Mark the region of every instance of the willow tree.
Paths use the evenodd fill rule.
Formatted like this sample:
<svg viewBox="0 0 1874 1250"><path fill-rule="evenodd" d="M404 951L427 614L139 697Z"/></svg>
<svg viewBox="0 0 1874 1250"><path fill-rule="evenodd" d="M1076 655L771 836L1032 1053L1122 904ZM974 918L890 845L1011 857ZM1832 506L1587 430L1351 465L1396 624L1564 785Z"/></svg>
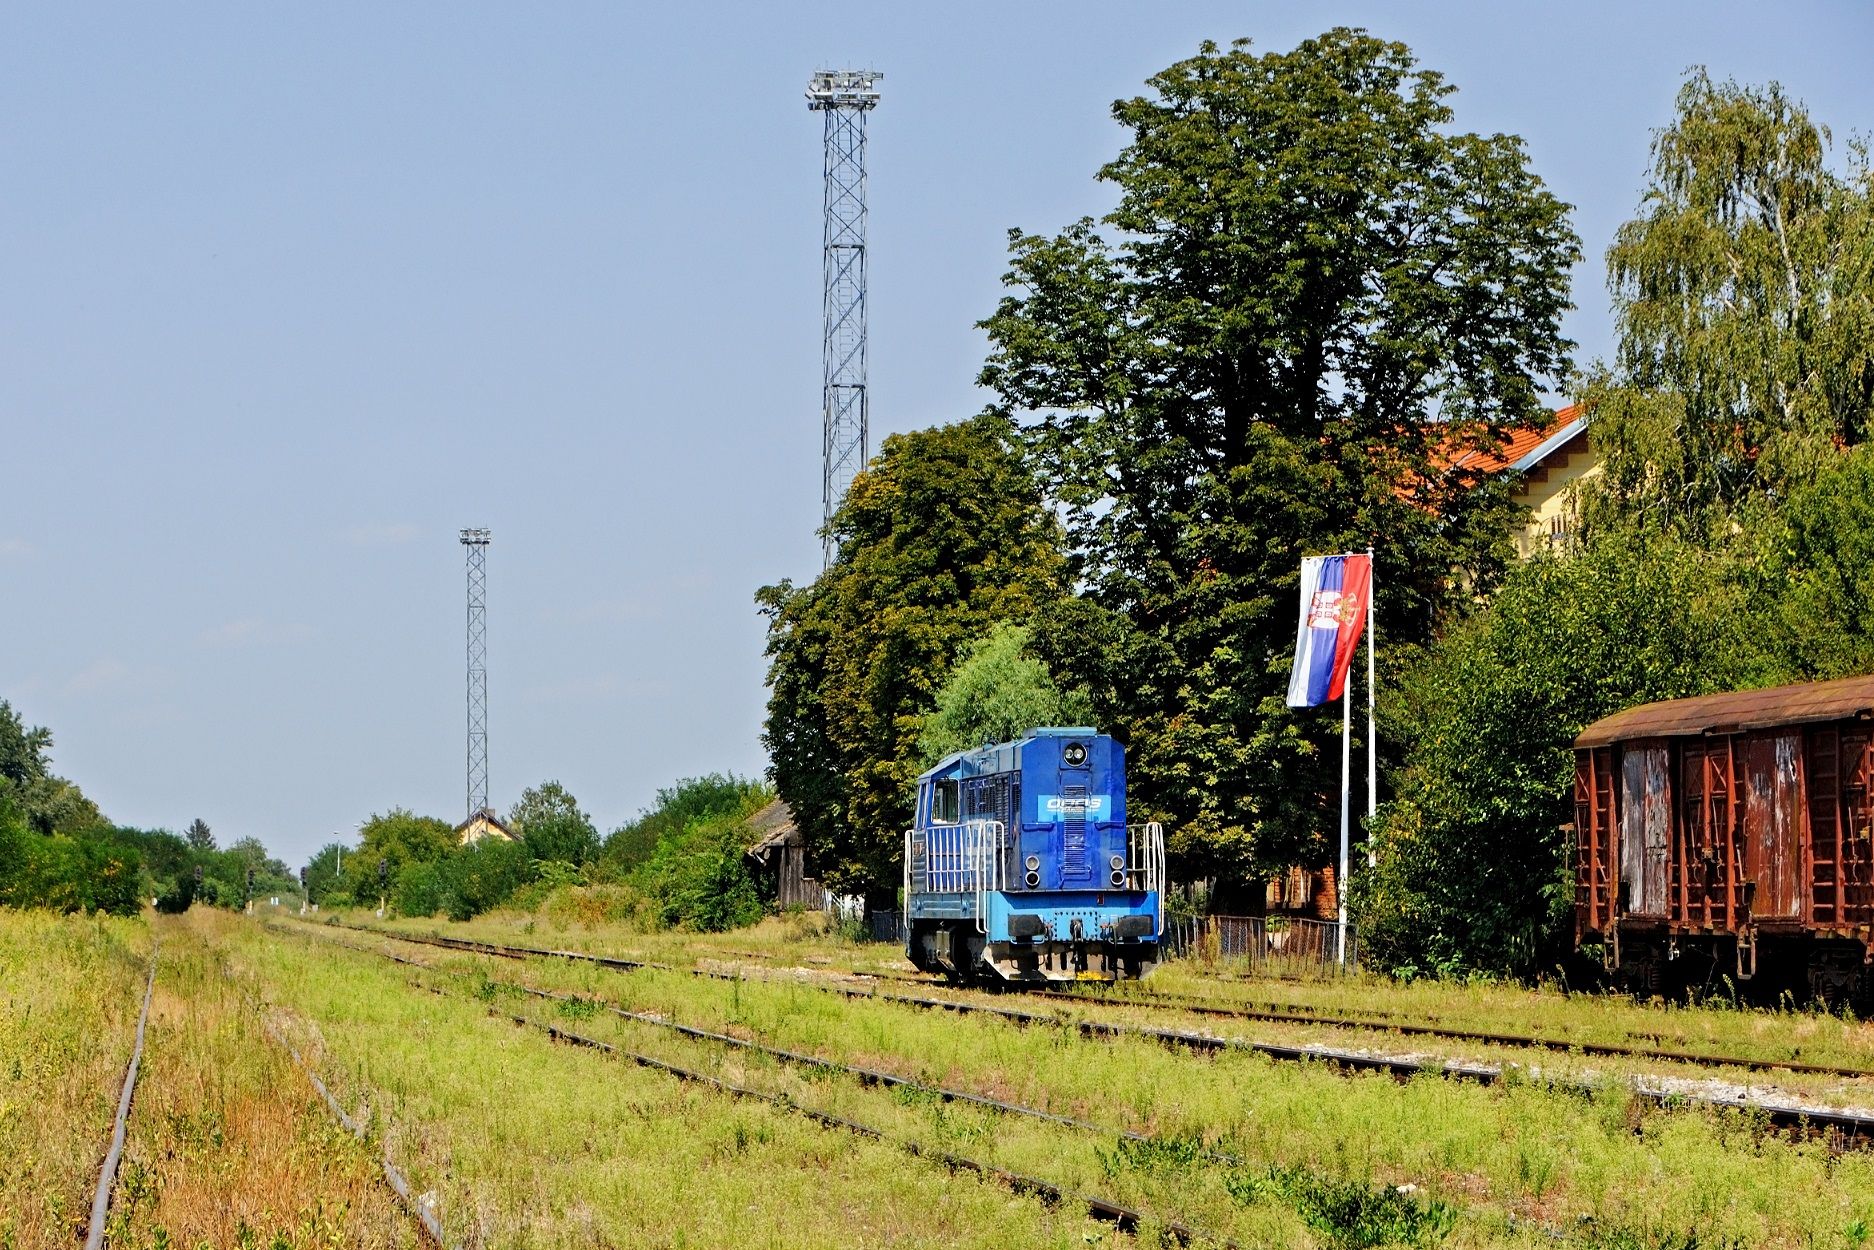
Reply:
<svg viewBox="0 0 1874 1250"><path fill-rule="evenodd" d="M1874 204L1867 149L1852 143L1843 173L1827 166L1830 134L1774 82L1765 88L1713 81L1703 69L1692 72L1678 94L1676 119L1654 136L1652 167L1638 216L1620 228L1606 258L1619 335L1614 360L1593 370L1585 390L1606 472L1591 515L1685 532L1723 534L1757 502L1783 498L1845 446L1866 442L1874 425Z"/></svg>
<svg viewBox="0 0 1874 1250"><path fill-rule="evenodd" d="M1508 558L1505 490L1449 470L1453 452L1497 442L1508 430L1545 419L1544 387L1560 385L1570 347L1559 331L1577 245L1563 204L1542 186L1518 138L1457 130L1447 81L1417 63L1407 46L1339 28L1278 54L1210 45L1152 78L1149 93L1112 106L1130 141L1097 175L1119 192L1115 210L1050 236L1011 232L1010 294L986 322L992 351L981 378L1024 423L1069 529L1087 595L1042 625L1035 645L1067 678L1092 690L1104 723L1130 738L1135 805L1173 822L1173 848L1186 872L1242 876L1320 855L1336 809L1338 716L1298 717L1283 707L1302 554L1376 547L1381 635L1394 646L1423 642L1471 589L1490 586Z"/></svg>

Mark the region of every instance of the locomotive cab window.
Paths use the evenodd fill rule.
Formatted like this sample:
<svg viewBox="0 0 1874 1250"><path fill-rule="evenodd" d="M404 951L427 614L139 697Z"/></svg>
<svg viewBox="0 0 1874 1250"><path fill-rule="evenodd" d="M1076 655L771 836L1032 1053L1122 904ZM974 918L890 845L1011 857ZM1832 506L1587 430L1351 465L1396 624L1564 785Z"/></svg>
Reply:
<svg viewBox="0 0 1874 1250"><path fill-rule="evenodd" d="M932 824L956 824L959 818L959 782L956 778L936 779L932 786L930 806L930 819Z"/></svg>

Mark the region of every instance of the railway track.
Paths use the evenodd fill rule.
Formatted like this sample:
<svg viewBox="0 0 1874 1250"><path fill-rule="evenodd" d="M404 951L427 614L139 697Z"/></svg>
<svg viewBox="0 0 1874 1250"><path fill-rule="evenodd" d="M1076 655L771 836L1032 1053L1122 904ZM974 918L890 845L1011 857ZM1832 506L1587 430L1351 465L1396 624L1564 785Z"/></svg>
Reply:
<svg viewBox="0 0 1874 1250"><path fill-rule="evenodd" d="M382 1181L391 1191L398 1204L416 1221L425 1241L439 1250L460 1250L447 1241L438 1213L429 1205L419 1199L406 1176L390 1157L387 1143L381 1143L378 1161ZM243 990L239 990L243 999L255 1013L268 1037L286 1052L312 1085L328 1110L341 1126L362 1144L368 1137L368 1128L346 1112L316 1070L279 1030L268 1016L264 1004ZM240 989L231 971L224 964L221 972Z"/></svg>
<svg viewBox="0 0 1874 1250"><path fill-rule="evenodd" d="M1063 1027L1089 1038L1136 1037L1169 1047L1203 1053L1250 1052L1279 1061L1323 1063L1344 1071L1378 1073L1402 1080L1428 1075L1492 1085L1519 1066L1422 1059L1339 1048L1219 1037L1193 1031L1063 1017L950 998L888 993L818 980L765 976L754 978L719 970L674 968L668 965L595 955L586 952L524 947L431 935L417 935L357 925L337 926L385 938L512 959L551 958L590 963L625 971L652 968L729 981L759 979L799 985L852 998L1001 1019L1022 1027ZM1874 1115L1747 1096L1733 1097L1635 1081L1629 1088L1634 1096L1667 1110L1698 1108L1760 1116L1773 1127L1800 1136L1822 1136L1854 1148L1874 1148ZM1069 995L1079 1005L1101 1005L1089 996ZM1590 1086L1561 1081L1560 1086L1589 1092ZM1686 1062L1669 1054L1645 1054L1665 1061ZM1351 1023L1348 1027L1385 1028L1391 1026ZM1324 1023L1319 1017L1309 1017L1307 1023Z"/></svg>
<svg viewBox="0 0 1874 1250"><path fill-rule="evenodd" d="M1221 1018L1363 1030L1591 1056L1647 1059L1706 1067L1732 1067L1753 1071L1779 1071L1855 1079L1874 1079L1874 1069L1785 1059L1736 1056L1621 1043L1582 1041L1534 1035L1468 1029L1410 1020L1387 1014L1338 1015L1278 1004L1236 1005L1190 995L1117 996L1096 992L1027 987L1010 988L1026 998L1108 1007L1172 1011ZM854 970L838 974L937 987L944 985L942 979L884 971Z"/></svg>
<svg viewBox="0 0 1874 1250"><path fill-rule="evenodd" d="M489 1006L489 1014L543 1032L552 1040L587 1048L736 1098L765 1103L822 1125L887 1145L955 1172L973 1174L997 1182L1014 1193L1036 1197L1049 1206L1076 1208L1131 1235L1149 1222L1183 1245L1203 1244L1234 1247L1234 1243L1178 1221L1152 1215L1097 1196L1075 1193L1044 1179L890 1135L874 1126L804 1105L786 1095L753 1088L524 1015ZM890 1074L805 1055L623 1009L615 1004L514 984L509 987L542 1000L591 1003L619 1017L668 1029L682 1036L765 1055L783 1063L853 1076L863 1084L915 1089L949 1101L972 1104L1003 1113L1025 1115L1057 1125L1106 1134L1115 1130L963 1091L928 1085ZM399 963L447 975L459 975L386 951L373 951L347 943L336 943L359 953L374 954ZM418 980L411 985L439 995L462 998ZM1141 1134L1120 1131L1119 1136L1142 1141L1153 1140ZM360 926L339 926L376 934ZM539 952L543 957L567 952ZM1219 1161L1236 1162L1219 1154Z"/></svg>
<svg viewBox="0 0 1874 1250"><path fill-rule="evenodd" d="M101 1169L91 1208L85 1243L86 1250L102 1250L111 1206L115 1193L115 1183L126 1140L128 1115L133 1101L145 1040L147 1023L158 962L158 951L153 941L145 988L135 1033L133 1049L121 1089L111 1137Z"/></svg>

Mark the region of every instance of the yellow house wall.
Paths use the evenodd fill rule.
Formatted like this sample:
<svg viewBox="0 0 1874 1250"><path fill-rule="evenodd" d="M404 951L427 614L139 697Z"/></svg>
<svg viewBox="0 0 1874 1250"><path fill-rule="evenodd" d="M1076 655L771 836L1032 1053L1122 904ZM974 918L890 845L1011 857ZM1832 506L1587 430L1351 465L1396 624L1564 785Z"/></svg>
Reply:
<svg viewBox="0 0 1874 1250"><path fill-rule="evenodd" d="M1519 555L1526 557L1550 546L1558 534L1571 534L1576 527L1574 485L1600 472L1598 461L1583 438L1564 455L1558 454L1550 459L1540 480L1527 480L1516 499L1531 510L1529 522L1516 538Z"/></svg>

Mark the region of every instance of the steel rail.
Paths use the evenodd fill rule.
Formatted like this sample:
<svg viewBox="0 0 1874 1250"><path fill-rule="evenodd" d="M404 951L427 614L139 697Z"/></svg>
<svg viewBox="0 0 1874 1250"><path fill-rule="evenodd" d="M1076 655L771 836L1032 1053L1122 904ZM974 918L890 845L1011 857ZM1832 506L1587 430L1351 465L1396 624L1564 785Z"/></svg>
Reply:
<svg viewBox="0 0 1874 1250"><path fill-rule="evenodd" d="M1191 1031L1081 1020L951 999L884 993L812 980L774 976L749 977L706 969L667 969L705 978L797 985L846 997L1004 1019L1024 1027L1038 1025L1071 1029L1088 1038L1136 1037L1170 1047L1205 1053L1248 1052L1283 1061L1320 1062L1346 1071L1379 1073L1404 1081L1420 1075L1438 1075L1487 1085L1497 1083L1511 1065L1485 1065L1381 1055L1322 1046L1222 1038ZM1693 1109L1728 1110L1764 1118L1769 1124L1801 1136L1838 1136L1843 1143L1861 1148L1874 1148L1874 1115L1816 1107L1797 1107L1713 1094L1700 1094L1628 1084L1631 1094L1667 1110ZM414 935L366 926L338 925L385 938L458 949L491 948L477 953L518 952L523 949L490 943ZM631 968L668 967L568 951L540 951L539 955ZM1557 1088L1591 1094L1592 1087L1583 1083L1549 1079Z"/></svg>
<svg viewBox="0 0 1874 1250"><path fill-rule="evenodd" d="M1707 1067L1734 1067L1756 1071L1779 1071L1862 1079L1874 1077L1874 1069L1769 1058L1748 1058L1709 1053L1454 1028L1440 1025L1418 1023L1385 1016L1345 1016L1269 1007L1236 1006L1194 997L1118 998L1056 990L1035 990L1023 992L1049 1000L1113 1007L1137 1007L1227 1018L1393 1032L1401 1034L1594 1056L1651 1059Z"/></svg>
<svg viewBox="0 0 1874 1250"><path fill-rule="evenodd" d="M1162 1140L1150 1134L1098 1124L964 1090L931 1084L877 1069L845 1064L825 1057L773 1047L760 1042L683 1023L652 1013L629 1010L612 1000L555 992L517 982L490 982L533 997L555 1002L590 1004L620 1018L673 1032L690 1039L709 1042L766 1056L784 1064L851 1076L863 1086L912 1090L948 1102L964 1104L1103 1135L1114 1135L1147 1144ZM400 964L460 979L465 974L383 950L332 940L334 944L359 953L372 954ZM1239 1157L1204 1147L1199 1153L1216 1163L1242 1167Z"/></svg>
<svg viewBox="0 0 1874 1250"><path fill-rule="evenodd" d="M85 1243L86 1250L102 1250L117 1174L127 1137L127 1119L132 1103L145 1042L147 1021L158 962L157 945L153 936L145 990L137 1023L133 1048L122 1085L111 1138L101 1169L91 1208Z"/></svg>
<svg viewBox="0 0 1874 1250"><path fill-rule="evenodd" d="M935 1162L953 1172L965 1172L998 1182L1015 1194L1037 1196L1046 1206L1076 1207L1128 1234L1134 1234L1148 1217L1183 1245L1201 1241L1233 1248L1232 1242L1174 1220L1154 1217L1099 1197L1075 1193L1043 1179L892 1136L878 1128L805 1105L785 1095L758 1090L540 1020L490 1006L488 1015L542 1031L552 1040L583 1047L737 1098L765 1103L827 1127L839 1129L897 1149L913 1157ZM413 981L413 985L443 997L456 997L436 987Z"/></svg>
<svg viewBox="0 0 1874 1250"><path fill-rule="evenodd" d="M1593 1056L1648 1059L1706 1067L1733 1067L1754 1071L1777 1071L1857 1079L1874 1078L1874 1068L1816 1063L1791 1059L1748 1057L1607 1042L1580 1041L1535 1035L1464 1029L1432 1023L1421 1023L1386 1014L1338 1015L1275 1003L1237 1005L1198 996L1163 994L1133 997L1011 984L1005 988L1029 998L1106 1007L1172 1011L1223 1018L1365 1030ZM937 987L945 982L888 971L840 970L837 974Z"/></svg>

